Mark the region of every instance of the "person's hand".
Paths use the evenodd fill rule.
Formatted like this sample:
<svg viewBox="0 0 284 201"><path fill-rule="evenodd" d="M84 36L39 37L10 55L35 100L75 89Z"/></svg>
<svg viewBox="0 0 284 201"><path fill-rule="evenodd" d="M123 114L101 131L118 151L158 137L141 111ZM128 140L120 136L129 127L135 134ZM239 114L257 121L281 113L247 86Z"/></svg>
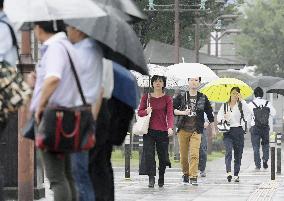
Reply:
<svg viewBox="0 0 284 201"><path fill-rule="evenodd" d="M185 109L187 110L183 111L183 115L188 115L192 112L191 111L190 109Z"/></svg>
<svg viewBox="0 0 284 201"><path fill-rule="evenodd" d="M241 93L237 93L239 94L237 96L239 101L242 101L243 99Z"/></svg>
<svg viewBox="0 0 284 201"><path fill-rule="evenodd" d="M172 136L173 134L173 129L172 128L168 128L168 136Z"/></svg>
<svg viewBox="0 0 284 201"><path fill-rule="evenodd" d="M43 107L40 107L36 110L35 115L35 120L38 126L40 123L41 119L44 109Z"/></svg>
<svg viewBox="0 0 284 201"><path fill-rule="evenodd" d="M148 107L146 110L147 114L151 113L152 111L152 107Z"/></svg>
<svg viewBox="0 0 284 201"><path fill-rule="evenodd" d="M213 137L217 135L216 131L215 126L213 126L211 127L212 137Z"/></svg>
<svg viewBox="0 0 284 201"><path fill-rule="evenodd" d="M224 119L227 121L231 120L230 119L230 112L226 112L224 115Z"/></svg>
<svg viewBox="0 0 284 201"><path fill-rule="evenodd" d="M209 124L206 120L204 123L204 128L206 128L210 125Z"/></svg>
<svg viewBox="0 0 284 201"><path fill-rule="evenodd" d="M31 72L27 75L27 80L26 81L28 85L32 88L34 88L36 80L36 73L33 71Z"/></svg>

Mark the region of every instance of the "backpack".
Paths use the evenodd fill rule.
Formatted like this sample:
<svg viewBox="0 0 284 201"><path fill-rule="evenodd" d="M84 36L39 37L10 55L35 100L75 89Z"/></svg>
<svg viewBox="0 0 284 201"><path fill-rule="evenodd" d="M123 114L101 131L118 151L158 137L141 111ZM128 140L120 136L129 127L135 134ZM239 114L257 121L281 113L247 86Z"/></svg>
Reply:
<svg viewBox="0 0 284 201"><path fill-rule="evenodd" d="M255 126L262 128L268 127L269 125L269 121L270 109L268 106L267 108L268 102L267 100L266 103L264 106L258 106L252 101L253 105L254 103L255 108L253 109L255 120L254 118L255 122Z"/></svg>

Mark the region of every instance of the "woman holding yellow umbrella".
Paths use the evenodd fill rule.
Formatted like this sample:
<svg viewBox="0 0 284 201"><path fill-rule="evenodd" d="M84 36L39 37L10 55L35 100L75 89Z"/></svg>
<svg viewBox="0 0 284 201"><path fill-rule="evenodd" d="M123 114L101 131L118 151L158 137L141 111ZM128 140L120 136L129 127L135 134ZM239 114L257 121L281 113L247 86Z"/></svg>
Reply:
<svg viewBox="0 0 284 201"><path fill-rule="evenodd" d="M244 145L244 137L246 126L246 124L244 129L243 127L244 125L250 117L250 111L248 105L242 98L241 91L239 87L233 87L230 91L230 97L228 101L222 105L218 113L217 118L217 122L222 122L226 121L230 126L229 130L223 134L224 138L223 140L225 148L226 153L225 154L225 162L228 182L231 182L232 178L231 169L232 154L232 150L234 150L234 181L239 183L239 174L241 163L242 156Z"/></svg>
<svg viewBox="0 0 284 201"><path fill-rule="evenodd" d="M243 99L252 96L253 90L247 84L240 80L233 78L220 78L213 81L204 86L200 91L206 95L210 101L223 103L218 113L217 117L217 121L222 123L226 122L227 124L226 129L223 130L224 140L223 138L226 153L225 154L225 161L228 183L233 179L231 171L232 150L234 150L234 181L239 183L239 174L241 163L242 156L244 145L244 136L246 129L246 123L250 118L250 111L247 103Z"/></svg>

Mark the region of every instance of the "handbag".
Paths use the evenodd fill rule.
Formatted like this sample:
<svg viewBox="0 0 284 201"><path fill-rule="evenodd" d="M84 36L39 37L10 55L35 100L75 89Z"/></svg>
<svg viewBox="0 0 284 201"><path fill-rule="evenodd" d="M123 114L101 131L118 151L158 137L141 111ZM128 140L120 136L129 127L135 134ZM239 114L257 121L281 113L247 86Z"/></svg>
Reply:
<svg viewBox="0 0 284 201"><path fill-rule="evenodd" d="M7 62L3 61L4 62L0 62L0 126L1 128L5 128L5 126L9 117L9 113L16 112L20 106L24 105L30 99L32 92L32 91L28 84L24 81L23 76L22 74L18 72L17 68L15 67L10 66Z"/></svg>
<svg viewBox="0 0 284 201"><path fill-rule="evenodd" d="M221 122L218 122L217 125L218 130L220 133L229 132L230 130L230 124L229 122L225 120L221 120ZM227 105L225 102L224 107L224 114L226 114L226 109L227 111L226 107Z"/></svg>
<svg viewBox="0 0 284 201"><path fill-rule="evenodd" d="M28 120L24 128L23 129L23 137L28 138L26 139L34 140L35 138L35 129L34 131L36 123L35 120L34 115L32 115L31 119Z"/></svg>
<svg viewBox="0 0 284 201"><path fill-rule="evenodd" d="M49 107L44 110L41 121L38 128L38 131L35 138L35 143L37 147L41 149L46 150L53 152L64 152L62 153L79 152L84 150L88 150L94 147L95 143L95 129L94 127L95 123L92 114L91 110L91 106L87 104L85 99L77 73L70 55L68 51L67 51L71 66L72 71L76 81L77 85L83 104L82 106L73 107L69 108L65 107Z"/></svg>
<svg viewBox="0 0 284 201"><path fill-rule="evenodd" d="M151 112L145 116L141 117L137 114L136 115L136 121L133 126L132 131L133 134L138 135L143 135L148 133L149 125L151 116ZM149 102L150 96L148 92L147 105L148 108L150 105L150 100Z"/></svg>

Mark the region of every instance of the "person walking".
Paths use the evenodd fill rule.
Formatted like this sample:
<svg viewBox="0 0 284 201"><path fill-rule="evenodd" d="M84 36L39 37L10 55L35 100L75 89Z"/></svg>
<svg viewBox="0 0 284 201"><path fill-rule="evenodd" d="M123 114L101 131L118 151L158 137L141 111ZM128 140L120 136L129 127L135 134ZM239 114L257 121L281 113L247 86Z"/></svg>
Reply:
<svg viewBox="0 0 284 201"><path fill-rule="evenodd" d="M254 155L255 168L256 170L260 170L261 166L260 149L260 144L262 145L262 149L263 155L262 159L263 163L262 164L264 169L268 169L268 165L267 163L269 159L269 136L270 126L272 123L272 117L276 116L276 111L271 103L267 100L263 99L263 89L259 87L255 88L254 93L255 98L249 103L249 107L251 111L251 130L250 128L251 136L251 142L253 147Z"/></svg>
<svg viewBox="0 0 284 201"><path fill-rule="evenodd" d="M17 49L16 47L17 43L14 32L5 13L3 12L3 8L4 0L0 0L0 63L5 62L7 62L9 65L14 66L16 65L17 55ZM4 165L3 156L2 154L0 161L0 201L4 200L3 194L4 180ZM5 128L5 127L4 125L0 127L0 141Z"/></svg>
<svg viewBox="0 0 284 201"><path fill-rule="evenodd" d="M204 128L204 113L206 113L211 126L213 135L215 135L214 119L213 112L211 105L206 95L199 92L198 91L201 81L201 77L194 78L188 78L188 89L183 96L178 96L174 101L174 114L180 116L177 125L180 150L180 156L181 166L183 174L183 184L189 184L189 180L192 185L198 185L197 180L198 174L199 156L199 152L201 140L201 134Z"/></svg>
<svg viewBox="0 0 284 201"><path fill-rule="evenodd" d="M240 182L239 175L244 145L244 138L245 130L242 126L247 122L250 117L250 110L247 103L243 100L241 96L239 87L233 87L230 92L230 97L227 103L222 104L217 116L217 122L225 121L229 122L230 126L230 131L223 133L224 138L223 140L225 148L225 162L228 182L231 182L232 178L231 169L232 154L232 150L234 150L234 182Z"/></svg>
<svg viewBox="0 0 284 201"><path fill-rule="evenodd" d="M138 116L145 116L151 112L151 115L149 129L147 134L143 135L143 150L142 157L139 169L139 175L149 175L149 183L148 187L153 188L155 183L156 170L155 151L155 146L157 151L159 162L159 173L158 186L163 188L164 184L164 177L166 166L171 167L168 150L169 140L169 135L173 135L173 124L174 120L173 111L173 103L172 98L164 93L164 91L166 84L166 77L157 75L154 75L151 79L151 85L154 89L153 93L147 93L142 97L138 111ZM147 108L147 101L151 104Z"/></svg>
<svg viewBox="0 0 284 201"><path fill-rule="evenodd" d="M200 176L202 177L206 177L206 172L205 172L207 160L207 156L208 138L208 130L209 122L207 116L205 115L204 119L205 119L203 132L201 134L201 141L199 153L199 164L198 168L200 172Z"/></svg>
<svg viewBox="0 0 284 201"><path fill-rule="evenodd" d="M70 107L79 106L83 104L71 66L71 59L77 72L79 80L82 79L83 70L80 65L79 59L73 46L69 41L65 33L65 26L62 20L58 20L56 21L42 21L34 23L34 32L37 39L42 45L40 50L41 52L41 59L36 67L36 79L34 91L30 107L31 112L35 113L35 119L38 126L45 108L49 106ZM56 153L45 150L39 150L44 166L47 178L50 182L50 187L54 194L54 201L77 201L77 194L72 174L70 154L66 153Z"/></svg>
<svg viewBox="0 0 284 201"><path fill-rule="evenodd" d="M99 107L97 104L101 102L100 97L102 81L102 49L98 46L94 40L90 38L84 33L71 26L67 26L67 32L69 40L73 43L77 54L80 59L80 66L82 70L81 79L85 81L82 83L82 87L87 103L93 105L93 107ZM79 195L79 201L95 201L95 195L92 182L90 178L88 166L89 166L89 153L90 152L86 151L71 154L72 170L75 182ZM96 119L97 114L94 114L94 119ZM98 108L95 108L95 112L99 110Z"/></svg>

